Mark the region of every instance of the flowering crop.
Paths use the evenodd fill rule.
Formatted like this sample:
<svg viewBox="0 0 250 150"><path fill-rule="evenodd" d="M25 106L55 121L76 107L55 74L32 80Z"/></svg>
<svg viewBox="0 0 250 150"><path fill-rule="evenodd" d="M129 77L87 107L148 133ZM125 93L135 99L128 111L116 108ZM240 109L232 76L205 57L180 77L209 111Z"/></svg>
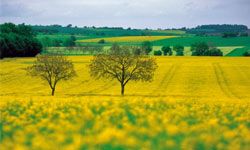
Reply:
<svg viewBox="0 0 250 150"><path fill-rule="evenodd" d="M122 37L113 37L99 38L91 39L79 40L76 42L87 42L85 43L93 42L97 42L103 39L107 42L112 42L110 43L119 42L138 42L149 41L153 41L165 39L174 38L178 36L124 36Z"/></svg>
<svg viewBox="0 0 250 150"><path fill-rule="evenodd" d="M0 147L7 149L70 149L133 149L216 149L249 149L250 139L250 102L240 101L183 101L151 99L130 99L123 98L110 100L86 98L80 99L55 99L36 101L12 101L1 107L1 142Z"/></svg>
<svg viewBox="0 0 250 150"><path fill-rule="evenodd" d="M25 149L52 149L67 149L71 150L82 149L185 149L230 149L234 150L241 149L246 150L250 149L250 78L250 58L221 58L199 57L156 57L159 67L155 74L154 82L148 83L137 83L131 82L126 88L126 96L120 96L119 84L115 81L100 81L90 78L87 66L91 57L70 57L74 63L78 76L71 81L59 84L56 96L52 97L47 84L43 84L41 79L27 76L24 69L34 60L29 58L7 59L1 60L0 69L0 149L6 150Z"/></svg>

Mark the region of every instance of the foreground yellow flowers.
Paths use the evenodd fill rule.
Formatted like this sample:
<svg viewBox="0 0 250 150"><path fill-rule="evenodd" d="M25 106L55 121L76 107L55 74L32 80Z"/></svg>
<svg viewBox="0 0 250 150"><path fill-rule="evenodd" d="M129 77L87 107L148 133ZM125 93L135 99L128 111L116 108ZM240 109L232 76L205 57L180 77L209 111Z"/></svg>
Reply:
<svg viewBox="0 0 250 150"><path fill-rule="evenodd" d="M4 149L234 149L249 149L250 139L250 101L180 101L164 99L143 99L117 98L112 100L108 100L96 98L68 99L51 99L38 101L27 100L21 101L11 101L1 107L1 142L0 147Z"/></svg>
<svg viewBox="0 0 250 150"><path fill-rule="evenodd" d="M87 66L91 57L70 57L74 63L78 76L70 82L60 83L54 97L50 96L50 90L47 84L38 79L27 76L24 69L34 60L29 58L5 59L0 61L0 142L0 150L30 149L39 150L47 149L51 150L64 149L68 150L87 149L142 149L147 150L154 149L213 149L250 150L250 58L222 58L200 57L156 57L159 66L152 83L129 83L125 89L125 96L121 98L119 84L115 81L100 81L90 78Z"/></svg>

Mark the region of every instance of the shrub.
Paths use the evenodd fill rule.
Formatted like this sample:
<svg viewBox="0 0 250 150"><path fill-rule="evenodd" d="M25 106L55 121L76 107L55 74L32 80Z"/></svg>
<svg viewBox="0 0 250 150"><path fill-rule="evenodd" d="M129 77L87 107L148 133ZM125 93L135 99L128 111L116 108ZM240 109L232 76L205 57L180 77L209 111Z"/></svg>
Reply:
<svg viewBox="0 0 250 150"><path fill-rule="evenodd" d="M240 36L243 37L248 37L248 33L240 33Z"/></svg>
<svg viewBox="0 0 250 150"><path fill-rule="evenodd" d="M97 42L100 44L104 44L106 42L104 41L106 40L102 39Z"/></svg>
<svg viewBox="0 0 250 150"><path fill-rule="evenodd" d="M233 37L237 37L239 34L240 33L236 33L232 32L233 33L223 33L222 37L225 38Z"/></svg>
<svg viewBox="0 0 250 150"><path fill-rule="evenodd" d="M162 55L162 51L160 50L156 50L158 51L154 51L154 55L157 56L161 56Z"/></svg>
<svg viewBox="0 0 250 150"><path fill-rule="evenodd" d="M167 55L171 56L172 54L172 48L171 50L170 46L163 46L161 50L163 51L163 55L166 56Z"/></svg>
<svg viewBox="0 0 250 150"><path fill-rule="evenodd" d="M191 45L192 56L206 56L207 51L209 50L209 47L207 43L203 42L197 42L199 43L195 43Z"/></svg>
<svg viewBox="0 0 250 150"><path fill-rule="evenodd" d="M142 44L142 49L145 53L147 55L151 52L153 48L152 47L152 43L149 41L144 41Z"/></svg>
<svg viewBox="0 0 250 150"><path fill-rule="evenodd" d="M211 50L210 48L208 52L207 50L206 56L223 56L223 53L220 49L216 48L211 48Z"/></svg>
<svg viewBox="0 0 250 150"><path fill-rule="evenodd" d="M176 56L184 56L184 46L179 45L175 45L173 48L174 51L176 51Z"/></svg>
<svg viewBox="0 0 250 150"><path fill-rule="evenodd" d="M244 56L250 56L250 50L246 51L243 55Z"/></svg>
<svg viewBox="0 0 250 150"><path fill-rule="evenodd" d="M196 43L191 46L192 56L223 56L223 52L219 49L218 48L209 46L207 43L203 42L198 42L200 43Z"/></svg>

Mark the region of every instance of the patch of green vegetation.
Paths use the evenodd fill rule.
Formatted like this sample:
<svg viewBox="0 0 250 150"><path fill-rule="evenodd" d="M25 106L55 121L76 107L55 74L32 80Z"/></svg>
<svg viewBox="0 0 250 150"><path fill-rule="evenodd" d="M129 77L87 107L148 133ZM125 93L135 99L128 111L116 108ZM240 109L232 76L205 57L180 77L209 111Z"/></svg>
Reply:
<svg viewBox="0 0 250 150"><path fill-rule="evenodd" d="M32 26L33 30L37 32L37 33L52 34L67 34L72 35L72 34L76 35L93 36L99 36L106 37L113 36L111 37L120 36L144 36L148 35L153 36L158 35L178 35L186 33L184 32L186 31L176 30L159 30L139 29L133 29L129 28L125 29L121 27L78 27L74 27L71 25L66 26L68 27L64 27L60 25L43 26L39 25L41 26Z"/></svg>
<svg viewBox="0 0 250 150"><path fill-rule="evenodd" d="M189 46L194 43L199 42L206 42L209 44L216 46L244 46L249 44L250 42L250 37L240 37L228 38L224 38L216 36L185 36L181 37L178 37L169 39L165 39L152 42L154 46L167 45L173 46L174 45L178 45Z"/></svg>
<svg viewBox="0 0 250 150"><path fill-rule="evenodd" d="M242 48L237 48L232 51L225 56L243 56L245 52L249 51L250 50L250 46L246 46Z"/></svg>
<svg viewBox="0 0 250 150"><path fill-rule="evenodd" d="M182 35L186 34L186 31L180 30L150 30L151 32L156 33L164 33L168 35Z"/></svg>

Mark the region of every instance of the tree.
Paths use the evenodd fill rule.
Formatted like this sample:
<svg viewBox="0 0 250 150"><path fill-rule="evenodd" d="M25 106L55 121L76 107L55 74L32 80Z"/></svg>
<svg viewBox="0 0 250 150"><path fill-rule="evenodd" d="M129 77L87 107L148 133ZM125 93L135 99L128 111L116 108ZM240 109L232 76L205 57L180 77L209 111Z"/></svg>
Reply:
<svg viewBox="0 0 250 150"><path fill-rule="evenodd" d="M65 27L70 28L72 27L72 24L69 24Z"/></svg>
<svg viewBox="0 0 250 150"><path fill-rule="evenodd" d="M133 51L132 51L134 55L145 55L145 52L140 48L142 47L135 47L137 46L133 47Z"/></svg>
<svg viewBox="0 0 250 150"><path fill-rule="evenodd" d="M152 45L150 41L144 41L142 44L142 50L146 52L145 53L147 56L152 50Z"/></svg>
<svg viewBox="0 0 250 150"><path fill-rule="evenodd" d="M243 37L248 37L249 36L248 33L240 33L240 36Z"/></svg>
<svg viewBox="0 0 250 150"><path fill-rule="evenodd" d="M244 52L243 56L245 56L249 57L250 55L250 50L249 50L245 52Z"/></svg>
<svg viewBox="0 0 250 150"><path fill-rule="evenodd" d="M67 59L67 57L59 55L38 55L36 58L36 60L33 65L27 68L27 71L29 75L37 77L41 77L44 81L48 82L52 92L52 96L53 96L56 88L57 83L60 81L65 81L70 79L75 76L76 76L76 73L74 69L73 63Z"/></svg>
<svg viewBox="0 0 250 150"><path fill-rule="evenodd" d="M207 43L203 42L199 42L191 45L192 56L206 56L207 51L209 50L209 45Z"/></svg>
<svg viewBox="0 0 250 150"><path fill-rule="evenodd" d="M248 28L247 26L243 25L232 25L228 24L218 25L214 24L216 25L204 25L198 26L195 28L189 29L188 28L187 33L198 34L198 35L203 34L217 34L230 33L234 33L247 32Z"/></svg>
<svg viewBox="0 0 250 150"><path fill-rule="evenodd" d="M106 42L104 41L106 40L102 39L97 42L100 44L104 44Z"/></svg>
<svg viewBox="0 0 250 150"><path fill-rule="evenodd" d="M211 48L207 51L206 56L223 56L223 52L219 49L215 47Z"/></svg>
<svg viewBox="0 0 250 150"><path fill-rule="evenodd" d="M71 47L75 46L75 42L76 40L75 36L72 36L66 39L65 40L63 43L64 46L67 47Z"/></svg>
<svg viewBox="0 0 250 150"><path fill-rule="evenodd" d="M97 78L97 79L102 78L115 79L120 82L121 88L121 95L124 95L125 88L126 84L130 81L152 81L157 65L154 59L148 56L136 55L135 56L132 52L132 48L130 47L125 47L115 46L115 48L111 49L109 54L101 54L94 56L94 57L89 66L91 76Z"/></svg>
<svg viewBox="0 0 250 150"><path fill-rule="evenodd" d="M24 25L26 24L16 25L12 23L6 23L0 25L0 52L0 58L9 57L23 57L34 56L41 52L42 48L42 44L35 38L35 34L30 26Z"/></svg>
<svg viewBox="0 0 250 150"><path fill-rule="evenodd" d="M191 46L192 56L223 56L223 52L219 49L213 46L209 46L208 44L204 42L199 42L201 43L196 43Z"/></svg>
<svg viewBox="0 0 250 150"><path fill-rule="evenodd" d="M234 37L236 37L240 34L236 32L237 33L231 32L227 32L229 33L223 33L222 37L225 38Z"/></svg>
<svg viewBox="0 0 250 150"><path fill-rule="evenodd" d="M162 51L160 50L156 50L158 51L154 51L154 55L157 56L161 56L162 55Z"/></svg>
<svg viewBox="0 0 250 150"><path fill-rule="evenodd" d="M175 45L173 48L174 51L176 51L176 56L184 56L184 46L179 45Z"/></svg>
<svg viewBox="0 0 250 150"><path fill-rule="evenodd" d="M171 50L170 46L163 46L161 50L163 51L164 56L168 56L167 55L171 56L172 54L172 48Z"/></svg>

